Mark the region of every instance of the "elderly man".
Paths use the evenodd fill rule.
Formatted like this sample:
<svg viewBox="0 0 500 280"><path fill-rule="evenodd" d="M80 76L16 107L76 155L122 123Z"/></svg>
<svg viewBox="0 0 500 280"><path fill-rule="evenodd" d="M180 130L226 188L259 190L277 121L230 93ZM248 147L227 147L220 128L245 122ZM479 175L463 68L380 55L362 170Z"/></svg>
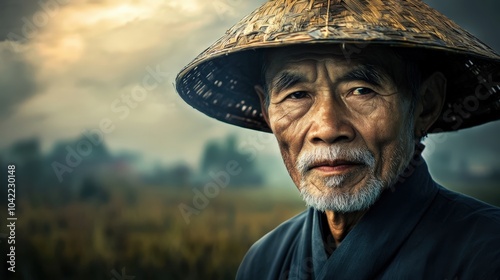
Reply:
<svg viewBox="0 0 500 280"><path fill-rule="evenodd" d="M443 188L433 181L420 154L424 147L420 142L427 134L461 129L500 119L500 85L492 83L500 74L500 56L448 19L418 0L397 1L355 0L307 1L270 1L237 24L182 71L177 78L177 89L186 102L208 115L223 121L245 127L274 133L287 169L309 209L284 223L255 243L244 258L237 275L241 279L500 279L500 209Z"/></svg>

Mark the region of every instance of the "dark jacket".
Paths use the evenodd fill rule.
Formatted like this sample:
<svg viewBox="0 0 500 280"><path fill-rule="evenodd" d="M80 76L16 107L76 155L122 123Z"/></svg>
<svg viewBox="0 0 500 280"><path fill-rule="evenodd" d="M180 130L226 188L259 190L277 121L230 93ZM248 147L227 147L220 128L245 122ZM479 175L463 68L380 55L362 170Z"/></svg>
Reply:
<svg viewBox="0 0 500 280"><path fill-rule="evenodd" d="M323 213L310 209L287 221L263 237L250 248L238 270L237 279L350 279L439 279L443 280L468 279L500 279L500 209L461 194L447 190L433 181L428 172L426 164L422 163L406 180L383 192L379 199L360 220L331 255L327 254L329 246L324 242L321 232Z"/></svg>

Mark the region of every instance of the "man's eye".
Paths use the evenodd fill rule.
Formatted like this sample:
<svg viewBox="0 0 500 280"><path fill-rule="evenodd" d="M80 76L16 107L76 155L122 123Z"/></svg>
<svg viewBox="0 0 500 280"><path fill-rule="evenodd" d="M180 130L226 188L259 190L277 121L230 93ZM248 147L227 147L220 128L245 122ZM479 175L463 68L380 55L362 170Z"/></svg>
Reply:
<svg viewBox="0 0 500 280"><path fill-rule="evenodd" d="M298 92L294 92L288 95L287 98L294 99L301 99L307 97L307 92L303 91L296 91Z"/></svg>
<svg viewBox="0 0 500 280"><path fill-rule="evenodd" d="M372 89L363 87L358 87L360 88L355 88L352 92L353 95L365 95L370 94L375 92Z"/></svg>

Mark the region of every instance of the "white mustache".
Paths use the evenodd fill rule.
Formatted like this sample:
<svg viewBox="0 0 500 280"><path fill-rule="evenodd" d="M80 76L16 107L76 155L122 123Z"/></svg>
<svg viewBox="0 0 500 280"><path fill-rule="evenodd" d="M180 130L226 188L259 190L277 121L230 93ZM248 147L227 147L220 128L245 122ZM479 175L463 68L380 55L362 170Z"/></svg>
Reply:
<svg viewBox="0 0 500 280"><path fill-rule="evenodd" d="M296 167L302 176L313 166L320 162L327 161L343 160L346 161L361 163L373 168L375 164L375 159L372 153L368 149L360 148L351 148L336 146L332 146L328 147L325 146L321 147L316 147L313 151L305 152L299 156L296 162Z"/></svg>

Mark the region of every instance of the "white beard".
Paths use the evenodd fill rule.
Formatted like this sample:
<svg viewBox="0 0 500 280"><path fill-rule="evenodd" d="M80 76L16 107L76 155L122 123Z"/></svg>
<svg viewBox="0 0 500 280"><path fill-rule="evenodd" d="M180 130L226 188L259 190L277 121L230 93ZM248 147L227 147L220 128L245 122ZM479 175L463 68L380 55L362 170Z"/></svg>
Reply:
<svg viewBox="0 0 500 280"><path fill-rule="evenodd" d="M321 196L310 193L308 187L301 186L300 192L303 199L308 207L312 207L319 211L332 210L330 211L345 213L358 211L366 209L376 202L384 188L382 181L374 179L368 182L366 186L356 193L337 193L333 195L321 195Z"/></svg>
<svg viewBox="0 0 500 280"><path fill-rule="evenodd" d="M302 177L299 188L301 195L307 206L311 207L323 212L327 210L344 213L365 210L374 204L385 189L390 187L397 181L398 177L404 170L408 164L414 152L414 145L413 130L411 126L406 126L409 128L400 135L399 140L400 145L396 148L395 152L391 158L382 160L389 160L390 164L390 170L385 178L378 178L375 173L375 159L372 153L367 149L355 149L337 146L327 147L319 147L311 152L300 156L297 161L296 167ZM369 170L365 185L355 192L342 190L342 185L346 183L351 175L350 174L327 177L323 178L314 178L314 175L306 174L309 166L315 161L322 159L327 159L332 160L341 158L352 161L360 162L364 163ZM316 188L313 181L322 183L322 188Z"/></svg>

